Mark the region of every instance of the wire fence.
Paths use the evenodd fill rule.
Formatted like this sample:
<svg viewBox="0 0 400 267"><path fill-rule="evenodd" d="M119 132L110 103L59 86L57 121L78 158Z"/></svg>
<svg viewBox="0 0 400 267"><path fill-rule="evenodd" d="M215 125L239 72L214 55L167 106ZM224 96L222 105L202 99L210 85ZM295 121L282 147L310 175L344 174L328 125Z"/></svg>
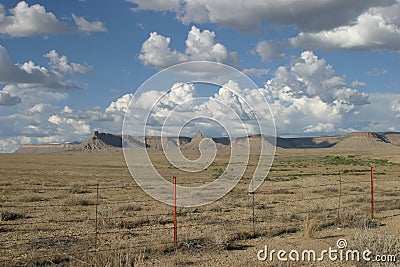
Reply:
<svg viewBox="0 0 400 267"><path fill-rule="evenodd" d="M246 240L262 236L269 237L306 230L305 221L316 218L320 229L334 225L340 227L368 227L380 219L392 216L400 216L400 205L398 198L400 191L399 177L394 171L380 175L375 172L374 191L375 201L371 202L371 176L367 168L365 172L328 172L322 175L316 174L304 174L301 178L285 177L278 177L267 179L261 188L253 194L246 193L246 179L242 182L230 193L220 200L206 206L191 208L177 208L177 240L174 240L174 211L173 207L162 204L148 196L134 183L109 182L83 183L76 185L45 186L41 184L25 186L9 184L3 181L0 185L0 192L3 197L0 201L1 218L0 227L0 265L4 266L57 264L67 262L86 263L99 254L109 253L129 249L131 253L153 255L165 255L176 250L214 248L234 249ZM195 185L196 183L177 180L178 185ZM374 203L374 216L369 212Z"/></svg>

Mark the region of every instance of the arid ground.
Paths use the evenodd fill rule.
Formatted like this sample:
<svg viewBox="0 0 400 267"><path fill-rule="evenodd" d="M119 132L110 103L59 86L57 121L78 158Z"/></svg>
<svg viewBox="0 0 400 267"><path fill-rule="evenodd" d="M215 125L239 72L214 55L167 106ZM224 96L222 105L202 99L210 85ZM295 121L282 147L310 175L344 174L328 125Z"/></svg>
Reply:
<svg viewBox="0 0 400 267"><path fill-rule="evenodd" d="M263 185L252 195L247 192L248 183L256 165L255 157L251 158L244 176L234 190L221 199L209 205L193 208L177 208L178 231L178 246L174 249L173 230L173 207L160 203L146 194L137 186L127 168L121 150L114 150L94 152L68 152L49 154L0 154L0 266L246 266L365 266L365 262L330 261L327 257L321 262L279 262L275 256L274 261L259 261L256 253L267 245L270 250L315 250L319 252L330 247L337 249L336 243L339 238L347 239L347 249L371 250L373 255L397 255L397 267L400 263L400 148L349 149L334 148L314 149L278 149L271 171ZM220 154L212 165L202 174L187 176L170 165L159 152L153 150L152 159L159 171L166 177L176 176L178 184L193 185L215 179L223 172L227 163L225 154ZM371 192L370 167L375 169L374 191L375 199L373 220L371 213ZM382 266L382 263L368 263L372 266ZM396 266L395 262L386 266Z"/></svg>

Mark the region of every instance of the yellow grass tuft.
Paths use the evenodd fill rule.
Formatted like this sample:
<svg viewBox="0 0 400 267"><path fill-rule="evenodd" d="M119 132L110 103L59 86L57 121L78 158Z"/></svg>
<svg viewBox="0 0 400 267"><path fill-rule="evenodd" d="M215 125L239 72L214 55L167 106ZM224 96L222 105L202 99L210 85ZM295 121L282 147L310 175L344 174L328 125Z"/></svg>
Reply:
<svg viewBox="0 0 400 267"><path fill-rule="evenodd" d="M315 233L319 228L319 220L318 222L317 218L310 218L312 219L307 219L305 222L305 231L304 233L305 237L310 238L314 238Z"/></svg>

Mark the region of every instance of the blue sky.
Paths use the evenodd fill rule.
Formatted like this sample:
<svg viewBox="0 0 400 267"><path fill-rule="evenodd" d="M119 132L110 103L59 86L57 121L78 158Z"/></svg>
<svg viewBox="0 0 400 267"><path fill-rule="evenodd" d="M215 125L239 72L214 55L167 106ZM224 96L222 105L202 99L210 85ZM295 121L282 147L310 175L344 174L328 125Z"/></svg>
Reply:
<svg viewBox="0 0 400 267"><path fill-rule="evenodd" d="M132 95L143 82L156 72L174 64L194 60L210 60L233 66L251 77L262 91L269 103L275 119L278 134L282 136L327 135L343 134L354 131L400 131L400 79L398 73L400 58L400 2L393 0L380 1L364 0L355 1L333 0L318 2L311 0L259 1L161 0L95 1L50 0L46 1L0 1L0 152L12 152L22 143L53 143L83 140L94 130L121 133L123 116Z"/></svg>

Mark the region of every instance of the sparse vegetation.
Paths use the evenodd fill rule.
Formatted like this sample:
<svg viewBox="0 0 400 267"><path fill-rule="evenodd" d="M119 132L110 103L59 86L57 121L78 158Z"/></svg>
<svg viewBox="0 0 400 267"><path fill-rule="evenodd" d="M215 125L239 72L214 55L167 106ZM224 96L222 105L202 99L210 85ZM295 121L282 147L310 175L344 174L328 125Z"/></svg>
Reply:
<svg viewBox="0 0 400 267"><path fill-rule="evenodd" d="M215 169L214 172L213 177L217 178L221 176L223 174L224 170L225 169L219 168Z"/></svg>
<svg viewBox="0 0 400 267"><path fill-rule="evenodd" d="M386 159L365 159L360 156L350 155L352 156L325 156L322 161L327 164L338 165L362 166L381 166L391 165L395 164ZM357 169L347 170L347 169L343 171L344 173L355 172L355 173L360 172L368 172L368 170Z"/></svg>
<svg viewBox="0 0 400 267"><path fill-rule="evenodd" d="M274 190L273 189L272 194L295 194L294 192L286 189L281 188L279 189Z"/></svg>
<svg viewBox="0 0 400 267"><path fill-rule="evenodd" d="M368 173L371 171L367 168L363 169L347 169L343 170L343 174L356 173Z"/></svg>
<svg viewBox="0 0 400 267"><path fill-rule="evenodd" d="M319 227L319 222L317 218L310 218L305 221L305 227L304 236L308 238L313 238L315 234Z"/></svg>
<svg viewBox="0 0 400 267"><path fill-rule="evenodd" d="M137 267L146 266L144 261L146 254L145 250L140 250L138 251L132 248L128 248L126 249L118 249L96 252L88 253L85 258L74 263L75 266L80 267L88 266L88 262L92 266L104 266L127 267Z"/></svg>
<svg viewBox="0 0 400 267"><path fill-rule="evenodd" d="M364 230L355 234L351 244L353 249L356 249L362 252L367 249L373 253L369 256L372 260L376 255L393 256L398 260L400 257L400 240L399 236L393 235L387 235L374 232L370 230ZM397 262L386 262L388 263L381 262L378 266L396 266ZM360 266L367 264L363 259L360 263Z"/></svg>
<svg viewBox="0 0 400 267"><path fill-rule="evenodd" d="M384 211L385 210L396 210L400 209L400 203L399 199L391 199L387 200L379 201L377 204L377 209L380 210Z"/></svg>
<svg viewBox="0 0 400 267"><path fill-rule="evenodd" d="M311 246L335 244L338 234L344 233L348 241L357 232L366 230L378 232L395 227L394 234L400 234L398 214L399 210L397 177L399 166L381 161L376 173L380 174L376 181L376 219L370 219L369 164L380 157L376 150L360 155L334 155L316 149L302 155L299 151L284 150L280 152L266 181L254 195L254 217L255 229L253 229L253 197L247 193L250 178L241 180L229 194L212 204L194 208L178 208L178 246L176 251L173 245L173 208L155 201L147 195L135 184L126 168L119 168L124 160L121 153L61 153L49 156L44 154L29 158L30 166L24 165L26 158L6 155L2 161L4 173L7 180L0 184L0 203L2 224L0 228L0 245L8 247L4 259L0 257L0 265L13 266L175 266L201 265L224 266L228 261L238 266L256 266L257 262L253 252L267 244L271 249L286 245L285 238L290 238L290 246L301 248L305 238L311 238ZM225 169L226 163L224 155L209 167L204 174L194 173L189 177L172 167L159 154L153 153L156 169L166 177L178 176L178 183L189 186L197 186L211 181ZM342 174L342 190L340 211L338 206L339 170ZM243 177L251 177L256 165L255 161L250 163ZM96 188L99 182L99 200L97 204Z"/></svg>
<svg viewBox="0 0 400 267"><path fill-rule="evenodd" d="M32 194L34 195L28 195L24 196L18 200L20 201L18 202L28 203L33 202L37 202L46 200L45 198L40 195Z"/></svg>
<svg viewBox="0 0 400 267"><path fill-rule="evenodd" d="M371 219L368 214L366 214L363 210L359 209L346 208L340 212L340 220L339 225L343 227L352 227L362 229L366 229L375 228L380 225L380 224L379 220L375 219Z"/></svg>
<svg viewBox="0 0 400 267"><path fill-rule="evenodd" d="M24 215L20 213L12 211L10 211L4 210L0 212L0 221L12 221L24 218Z"/></svg>
<svg viewBox="0 0 400 267"><path fill-rule="evenodd" d="M69 197L64 201L64 205L71 206L86 206L95 205L96 203L96 201L91 199L84 198L77 196L72 196L70 197Z"/></svg>
<svg viewBox="0 0 400 267"><path fill-rule="evenodd" d="M76 184L72 184L69 189L70 192L74 194L85 194L90 192L84 185Z"/></svg>
<svg viewBox="0 0 400 267"><path fill-rule="evenodd" d="M352 166L359 165L366 165L367 163L366 161L358 157L352 156L351 157L347 156L327 156L324 158L324 162L327 164L338 165L354 165Z"/></svg>
<svg viewBox="0 0 400 267"><path fill-rule="evenodd" d="M129 220L120 221L117 225L121 228L130 229L134 229L140 226L149 224L150 222L151 221L147 218L137 218L139 219Z"/></svg>
<svg viewBox="0 0 400 267"><path fill-rule="evenodd" d="M336 187L331 186L327 186L326 188L325 186L325 190L331 193L338 193L339 191L340 190Z"/></svg>
<svg viewBox="0 0 400 267"><path fill-rule="evenodd" d="M349 191L354 192L364 192L364 189L358 186L350 186L348 189Z"/></svg>
<svg viewBox="0 0 400 267"><path fill-rule="evenodd" d="M128 203L130 204L125 204L119 207L118 210L121 211L141 211L142 209L143 208L139 205L135 203Z"/></svg>

